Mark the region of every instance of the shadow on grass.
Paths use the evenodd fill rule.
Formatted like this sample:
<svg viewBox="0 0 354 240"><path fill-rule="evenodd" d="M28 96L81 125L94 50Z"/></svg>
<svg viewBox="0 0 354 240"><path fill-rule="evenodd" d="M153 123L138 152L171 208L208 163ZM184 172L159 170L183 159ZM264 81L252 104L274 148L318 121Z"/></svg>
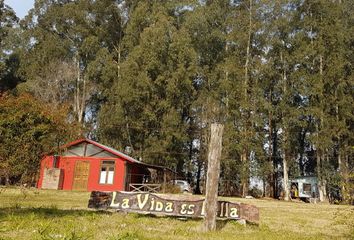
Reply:
<svg viewBox="0 0 354 240"><path fill-rule="evenodd" d="M217 220L216 223L216 229L219 230L223 229L226 225L228 222L227 220Z"/></svg>
<svg viewBox="0 0 354 240"><path fill-rule="evenodd" d="M192 218L188 217L166 216L150 214L129 213L123 212L118 212L124 214L128 214L133 217L138 219L153 218L161 218L165 219L176 220L184 222L196 222L203 223L205 219L201 218L195 218L197 217ZM227 224L228 223L233 221L235 220L217 220L216 222L216 226L217 230L222 230ZM258 225L257 224L247 223L250 224L251 226L258 227Z"/></svg>
<svg viewBox="0 0 354 240"><path fill-rule="evenodd" d="M6 217L10 215L13 216L18 216L25 217L31 215L36 215L40 217L48 218L52 218L59 217L57 218L68 216L74 216L72 217L79 216L84 216L105 215L109 215L113 214L111 212L103 211L82 210L68 209L59 209L55 207L27 207L29 208L19 207L15 206L15 207L0 208L0 219L6 218Z"/></svg>

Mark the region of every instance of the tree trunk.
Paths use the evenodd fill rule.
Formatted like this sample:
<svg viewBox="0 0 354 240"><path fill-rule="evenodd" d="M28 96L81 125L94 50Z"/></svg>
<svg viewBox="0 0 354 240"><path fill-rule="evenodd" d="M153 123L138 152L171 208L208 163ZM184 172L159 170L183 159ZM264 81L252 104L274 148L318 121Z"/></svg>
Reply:
<svg viewBox="0 0 354 240"><path fill-rule="evenodd" d="M221 157L222 145L223 125L219 124L211 124L211 135L208 153L208 161L207 182L206 186L205 209L205 216L204 227L205 231L212 231L216 230L217 201L218 191L218 185L220 170L220 159Z"/></svg>
<svg viewBox="0 0 354 240"><path fill-rule="evenodd" d="M263 184L263 188L262 197L266 197L266 179L264 175L262 179Z"/></svg>
<svg viewBox="0 0 354 240"><path fill-rule="evenodd" d="M243 168L243 172L241 181L242 189L242 197L246 197L248 194L248 189L249 173L248 175L249 169L247 157L247 151L248 150L244 149L242 154L241 156L241 160Z"/></svg>
<svg viewBox="0 0 354 240"><path fill-rule="evenodd" d="M271 111L270 109L268 118L269 120L269 161L271 172L268 177L269 191L269 197L273 197L274 199L274 175L273 177L274 172L273 155L273 118L272 109ZM270 105L272 105L272 91L270 91Z"/></svg>
<svg viewBox="0 0 354 240"><path fill-rule="evenodd" d="M78 115L78 119L79 123L83 123L84 121L85 114L83 113L85 113L86 101L86 79L87 78L83 77L83 86L81 99L80 103L81 102Z"/></svg>
<svg viewBox="0 0 354 240"><path fill-rule="evenodd" d="M76 86L74 98L74 111L76 115L77 120L79 123L83 123L85 110L86 104L86 80L81 75L80 62L78 57L76 57L74 61L76 63L77 73L76 82Z"/></svg>
<svg viewBox="0 0 354 240"><path fill-rule="evenodd" d="M325 201L327 197L326 188L326 184L325 180L322 175L322 161L324 161L324 156L323 151L321 151L319 140L319 131L321 130L323 121L323 110L321 107L321 111L320 120L318 124L317 131L317 136L318 140L317 147L317 154L316 158L317 164L317 170L318 186L319 196L320 202L321 202ZM322 88L321 90L321 95L323 95L322 89L323 89L323 57L321 53L319 56L320 63L319 70ZM323 99L320 99L321 103L322 102L321 100Z"/></svg>
<svg viewBox="0 0 354 240"><path fill-rule="evenodd" d="M321 159L320 155L319 150L317 150L316 155L317 155L316 158L317 177L318 183L319 199L321 203L324 199L323 192L321 186L322 186L321 169Z"/></svg>
<svg viewBox="0 0 354 240"><path fill-rule="evenodd" d="M131 152L134 152L135 150L131 139L130 128L128 116L126 109L124 109L125 116L126 126L125 125L127 134L128 142L128 143L131 149Z"/></svg>
<svg viewBox="0 0 354 240"><path fill-rule="evenodd" d="M285 118L287 115L283 108L282 113L283 127L284 131L283 148L284 153L283 160L283 174L284 200L287 201L289 200L289 193L288 180L289 182L288 175L288 144L288 123L284 122ZM283 87L283 98L287 100L287 81L286 62L282 52L280 52L280 57L283 67L282 65L283 71L282 75Z"/></svg>
<svg viewBox="0 0 354 240"><path fill-rule="evenodd" d="M322 172L322 161L324 161L324 154L319 150L317 150L316 157L316 168L318 184L319 200L321 202L326 201L327 197L326 185L326 181L323 177Z"/></svg>
<svg viewBox="0 0 354 240"><path fill-rule="evenodd" d="M10 179L9 175L6 175L5 178L5 185L8 186L10 185Z"/></svg>
<svg viewBox="0 0 354 240"><path fill-rule="evenodd" d="M277 171L278 165L278 160L276 156L277 156L278 147L277 143L278 139L276 127L274 127L273 134L273 144L272 151L273 149L272 157L273 163L272 167L273 172L271 178L272 176L273 198L278 198L278 169Z"/></svg>
<svg viewBox="0 0 354 240"><path fill-rule="evenodd" d="M338 164L338 170L341 177L341 189L343 200L344 201L346 201L347 190L345 186L345 182L347 181L346 172L346 170L345 157L343 162L343 155L342 157L343 152L343 148L341 147L343 143L342 138L340 134L337 134L337 136L338 154L337 158ZM338 94L338 90L336 87L335 92L335 98L336 102L335 111L337 123L339 123L341 119L340 118L339 113Z"/></svg>
<svg viewBox="0 0 354 240"><path fill-rule="evenodd" d="M344 197L344 201L349 204L352 200L350 184L349 169L349 156L345 151L344 156L344 165L343 163L344 171L344 185L345 187L343 197Z"/></svg>
<svg viewBox="0 0 354 240"><path fill-rule="evenodd" d="M288 180L289 182L288 173L288 155L287 150L284 151L283 166L283 178L284 194L284 200L287 201L289 200L289 191Z"/></svg>
<svg viewBox="0 0 354 240"><path fill-rule="evenodd" d="M306 175L304 173L304 161L305 145L305 139L307 131L305 127L304 131L301 131L299 134L300 145L299 154L300 155L299 160L299 165L300 175L302 176Z"/></svg>
<svg viewBox="0 0 354 240"><path fill-rule="evenodd" d="M248 91L247 93L248 80L249 76L248 75L248 71L250 55L251 40L252 28L252 0L249 0L249 20L248 33L248 37L246 51L246 59L244 69L245 67L244 85L245 86L244 93L245 99L247 100Z"/></svg>
<svg viewBox="0 0 354 240"><path fill-rule="evenodd" d="M121 76L121 74L120 76L121 70L121 40L119 41L118 50L115 46L115 49L118 55L117 64L117 75L119 81Z"/></svg>
<svg viewBox="0 0 354 240"><path fill-rule="evenodd" d="M201 194L200 186L201 172L202 165L201 160L198 160L197 167L196 183L195 195L196 194Z"/></svg>
<svg viewBox="0 0 354 240"><path fill-rule="evenodd" d="M252 0L249 0L249 15L248 36L246 50L246 59L244 67L244 103L246 106L244 110L244 132L245 132L244 136L248 135L249 128L248 128L250 116L250 110L247 106L249 99L248 93L249 75L250 50L251 46L252 23ZM249 176L248 171L249 173L248 160L248 154L247 149L244 145L241 156L241 160L243 168L243 172L244 172L243 176L241 179L242 197L244 197L248 195L248 186Z"/></svg>
<svg viewBox="0 0 354 240"><path fill-rule="evenodd" d="M346 171L345 157L343 158L340 147L339 146L338 155L338 168L341 178L341 185L342 199L345 203L348 199L347 198L348 191L346 188L346 184L347 180ZM338 145L340 146L339 143Z"/></svg>

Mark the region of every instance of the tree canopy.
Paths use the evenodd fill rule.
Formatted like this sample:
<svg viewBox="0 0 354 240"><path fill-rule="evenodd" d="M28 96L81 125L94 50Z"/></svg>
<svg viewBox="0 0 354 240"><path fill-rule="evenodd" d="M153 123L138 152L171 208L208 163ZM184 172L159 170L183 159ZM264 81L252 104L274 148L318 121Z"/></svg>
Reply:
<svg viewBox="0 0 354 240"><path fill-rule="evenodd" d="M353 45L353 4L348 0L284 1L250 0L181 1L89 0L37 0L34 7L25 18L19 21L12 10L0 0L0 93L11 91L3 98L2 123L6 133L1 135L1 140L9 144L13 138L39 143L47 138L46 145L31 153L33 159L52 142L51 133L62 133L61 140L73 137L65 129L77 124L82 127L81 134L126 152L144 162L164 165L176 170L180 176L194 183L198 193L205 179L210 123L218 122L225 125L221 171L221 194L247 196L256 184L263 186L263 195L278 198L287 189L288 179L298 176L317 176L322 199L332 192L340 192L345 201L352 199L354 126ZM30 98L35 115L50 127L34 139L31 131L9 132L7 128L12 115L21 118L26 110L20 103ZM41 114L41 103L59 111L65 106L66 111L58 128L50 128L56 121ZM13 153L16 146L3 147L2 165L17 161L21 157ZM22 177L24 169L18 168L17 175ZM20 106L10 111L11 103Z"/></svg>

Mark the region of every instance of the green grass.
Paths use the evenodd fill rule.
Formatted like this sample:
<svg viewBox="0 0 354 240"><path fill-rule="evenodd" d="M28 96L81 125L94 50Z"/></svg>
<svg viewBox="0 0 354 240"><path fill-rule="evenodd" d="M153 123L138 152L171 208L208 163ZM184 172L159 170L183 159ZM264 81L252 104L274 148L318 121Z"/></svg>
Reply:
<svg viewBox="0 0 354 240"><path fill-rule="evenodd" d="M162 239L270 239L354 239L354 207L341 205L317 204L312 204L266 200L233 198L228 200L238 201L256 205L260 210L260 226L251 225L243 226L233 221L218 223L218 231L206 233L202 231L203 220L190 220L186 221L164 217L151 217L135 214L116 213L90 210L87 206L90 193L42 190L23 190L11 188L1 188L0 193L0 239L107 239L111 240Z"/></svg>

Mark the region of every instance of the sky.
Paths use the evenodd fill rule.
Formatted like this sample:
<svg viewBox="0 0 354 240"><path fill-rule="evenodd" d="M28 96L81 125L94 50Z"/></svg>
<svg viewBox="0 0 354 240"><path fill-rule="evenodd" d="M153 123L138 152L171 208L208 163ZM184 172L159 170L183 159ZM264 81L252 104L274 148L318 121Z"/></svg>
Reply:
<svg viewBox="0 0 354 240"><path fill-rule="evenodd" d="M34 0L5 0L5 4L8 5L15 11L17 16L22 19L34 5Z"/></svg>

